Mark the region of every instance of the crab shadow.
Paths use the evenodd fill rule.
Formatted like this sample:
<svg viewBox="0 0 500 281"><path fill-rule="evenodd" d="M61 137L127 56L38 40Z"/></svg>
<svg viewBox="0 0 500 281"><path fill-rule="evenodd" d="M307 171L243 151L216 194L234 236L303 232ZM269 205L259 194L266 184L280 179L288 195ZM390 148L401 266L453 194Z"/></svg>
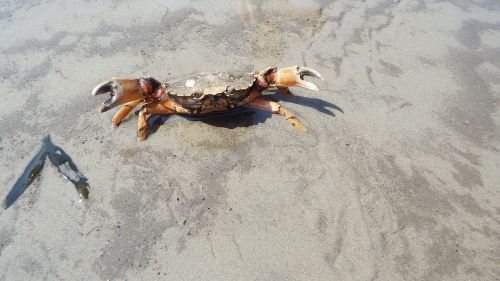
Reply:
<svg viewBox="0 0 500 281"><path fill-rule="evenodd" d="M283 96L279 92L275 92L266 96L273 100L278 101L285 101L289 103L293 103L309 107L315 109L320 112L328 115L334 117L336 116L335 111L339 112L344 113L343 109L335 104L318 98L303 96L294 95L290 97Z"/></svg>
<svg viewBox="0 0 500 281"><path fill-rule="evenodd" d="M217 112L196 116L174 115L168 115L164 116L156 115L152 116L148 121L150 129L150 134L154 134L158 129L168 121L185 120L194 121L198 121L217 127L222 127L230 129L234 129L238 127L250 127L264 122L273 115L271 112L245 107L240 107L229 111ZM315 109L324 114L334 117L336 116L336 111L343 113L345 112L338 106L327 101L317 98L298 96L286 97L277 92L265 95L265 98L274 101L284 101L297 104Z"/></svg>
<svg viewBox="0 0 500 281"><path fill-rule="evenodd" d="M197 121L205 123L215 127L221 127L230 129L234 129L240 127L250 127L265 122L266 119L271 118L273 113L245 107L241 107L228 111L205 114L198 116L172 115L161 116L159 115L155 115L148 119L148 124L150 128L149 134L153 134L163 125L167 122L182 120Z"/></svg>

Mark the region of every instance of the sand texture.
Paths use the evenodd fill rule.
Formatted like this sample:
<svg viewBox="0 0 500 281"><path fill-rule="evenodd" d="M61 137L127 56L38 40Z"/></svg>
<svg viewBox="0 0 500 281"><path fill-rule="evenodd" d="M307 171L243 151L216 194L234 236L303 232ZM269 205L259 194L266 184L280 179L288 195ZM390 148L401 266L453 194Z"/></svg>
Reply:
<svg viewBox="0 0 500 281"><path fill-rule="evenodd" d="M0 199L4 199L48 134L74 161L90 185L89 199L81 201L72 183L61 177L49 163L26 191L10 208L0 210L0 280L500 280L500 0L478 0L258 1L4 1L0 2ZM294 98L278 97L282 105L298 116L308 129L306 134L292 127L283 117L259 112L199 121L172 118L155 126L145 142L136 142L137 115L128 117L118 129L110 125L115 110L99 114L98 109L105 97L91 97L92 87L110 77L154 77L163 82L200 71L260 70L270 66L291 66L296 64L311 67L322 73L325 81L313 80L322 90L293 89Z"/></svg>

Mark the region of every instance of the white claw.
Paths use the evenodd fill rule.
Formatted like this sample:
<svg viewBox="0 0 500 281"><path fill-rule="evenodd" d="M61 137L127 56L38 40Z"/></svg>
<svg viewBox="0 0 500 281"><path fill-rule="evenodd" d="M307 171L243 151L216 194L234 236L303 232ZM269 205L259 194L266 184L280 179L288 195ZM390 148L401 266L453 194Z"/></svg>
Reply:
<svg viewBox="0 0 500 281"><path fill-rule="evenodd" d="M301 80L297 82L298 85L304 88L311 90L318 91L319 89L316 85L311 82L305 80Z"/></svg>
<svg viewBox="0 0 500 281"><path fill-rule="evenodd" d="M300 67L299 70L300 75L306 75L316 77L322 80L323 80L323 78L321 74L315 70L307 67Z"/></svg>

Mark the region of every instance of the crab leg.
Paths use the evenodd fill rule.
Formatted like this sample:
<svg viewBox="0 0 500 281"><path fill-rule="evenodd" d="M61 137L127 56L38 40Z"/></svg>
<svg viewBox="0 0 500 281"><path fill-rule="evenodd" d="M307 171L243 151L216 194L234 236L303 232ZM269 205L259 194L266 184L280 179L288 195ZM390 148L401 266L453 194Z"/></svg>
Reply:
<svg viewBox="0 0 500 281"><path fill-rule="evenodd" d="M133 101L125 104L122 106L114 116L112 120L112 122L113 126L118 127L119 125L126 116L137 106L144 101L141 99L139 100Z"/></svg>
<svg viewBox="0 0 500 281"><path fill-rule="evenodd" d="M162 115L175 114L175 111L166 107L160 103L154 103L145 105L139 112L138 125L137 133L138 135L138 140L142 141L146 139L148 134L148 124L147 120L150 116L155 114L158 115Z"/></svg>
<svg viewBox="0 0 500 281"><path fill-rule="evenodd" d="M305 132L307 130L303 124L290 112L282 107L279 103L273 101L261 99L260 98L256 98L252 100L246 105L249 107L263 110L282 115L295 127Z"/></svg>

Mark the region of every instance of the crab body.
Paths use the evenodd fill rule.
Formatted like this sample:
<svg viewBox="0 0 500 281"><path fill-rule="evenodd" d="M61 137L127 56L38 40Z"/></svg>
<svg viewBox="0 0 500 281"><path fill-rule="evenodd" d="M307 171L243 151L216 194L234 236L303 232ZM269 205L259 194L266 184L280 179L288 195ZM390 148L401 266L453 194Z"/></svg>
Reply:
<svg viewBox="0 0 500 281"><path fill-rule="evenodd" d="M96 86L93 91L92 95L109 94L110 98L101 105L100 112L104 112L118 105L123 104L122 108L116 113L112 121L113 125L118 126L125 117L139 104L145 103L139 113L138 132L138 140L144 140L147 136L148 127L147 122L148 116L156 114L163 115L174 114L197 115L218 111L223 111L233 109L237 107L244 106L265 110L284 115L295 127L305 130L304 126L300 123L296 117L277 103L263 98L262 92L275 88L286 95L291 95L287 87L296 86L318 91L316 85L302 79L307 75L322 78L318 72L309 68L295 66L281 69L275 68L268 68L260 72L248 73L229 73L223 72L194 74L170 82L162 83L151 77L135 79L119 79L113 78Z"/></svg>
<svg viewBox="0 0 500 281"><path fill-rule="evenodd" d="M184 78L166 83L166 99L171 99L174 103L177 111L181 113L193 115L207 113L215 111L222 111L232 109L249 103L250 94L257 78L253 75L249 73L232 73L218 72L216 73L202 73L195 75L191 75Z"/></svg>

